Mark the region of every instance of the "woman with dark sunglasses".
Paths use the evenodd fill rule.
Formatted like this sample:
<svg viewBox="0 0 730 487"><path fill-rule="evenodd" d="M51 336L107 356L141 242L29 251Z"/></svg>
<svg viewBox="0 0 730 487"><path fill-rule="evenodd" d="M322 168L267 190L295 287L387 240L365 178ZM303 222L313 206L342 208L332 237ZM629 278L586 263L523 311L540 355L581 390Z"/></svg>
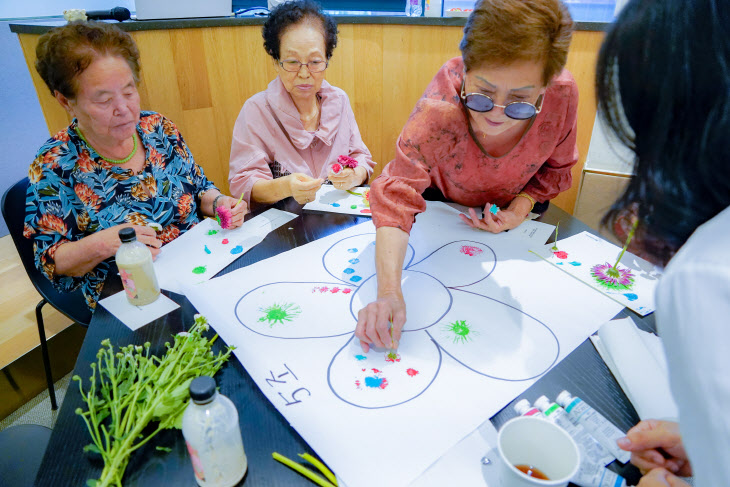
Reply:
<svg viewBox="0 0 730 487"><path fill-rule="evenodd" d="M393 324L392 340L397 342L406 319L401 287L401 271L410 231L416 215L426 209L425 196L433 196L485 211L482 217L473 208L460 217L467 225L497 234L516 227L533 211L545 211L548 201L571 186L571 168L577 161L576 133L578 94L575 80L564 68L574 25L566 7L558 0L480 0L467 21L460 47L463 56L448 61L436 75L415 107L397 142L396 156L373 183L370 195L373 220L376 228L378 299L360 311L356 333L366 351L371 344L392 349L389 319Z"/></svg>

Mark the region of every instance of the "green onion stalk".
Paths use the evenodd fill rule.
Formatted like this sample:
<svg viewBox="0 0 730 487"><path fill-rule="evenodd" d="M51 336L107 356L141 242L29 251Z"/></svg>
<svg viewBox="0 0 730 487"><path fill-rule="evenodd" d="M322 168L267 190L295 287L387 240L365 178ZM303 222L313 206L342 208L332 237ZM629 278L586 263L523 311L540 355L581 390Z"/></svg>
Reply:
<svg viewBox="0 0 730 487"><path fill-rule="evenodd" d="M80 407L75 411L85 422L93 442L83 448L85 452L94 452L100 454L104 462L104 468L99 479L91 479L86 482L89 487L122 486L122 479L132 453L143 446L163 429L181 428L183 414L189 400L189 384L195 378L201 376L213 376L229 358L233 348L228 346L225 351L214 354L211 348L218 335L209 340L202 334L210 328L203 315L196 315L194 324L188 332L181 332L174 336L174 344L165 343L167 350L162 359L150 353L150 343L121 347L116 353L109 339L101 341L102 347L97 354L97 362L91 364L92 373L89 382L88 391L84 391L81 378L75 375L72 379L78 381L81 395L88 408L85 412ZM142 433L151 422L158 422L157 427L149 434Z"/></svg>

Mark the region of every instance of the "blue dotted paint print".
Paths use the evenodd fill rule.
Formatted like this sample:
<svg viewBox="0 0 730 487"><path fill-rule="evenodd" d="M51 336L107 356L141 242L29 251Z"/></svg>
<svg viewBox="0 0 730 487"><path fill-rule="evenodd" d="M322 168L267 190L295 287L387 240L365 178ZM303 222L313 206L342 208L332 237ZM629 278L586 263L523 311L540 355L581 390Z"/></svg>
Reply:
<svg viewBox="0 0 730 487"><path fill-rule="evenodd" d="M230 250L230 253L235 255L243 252L243 249L241 245L235 247Z"/></svg>
<svg viewBox="0 0 730 487"><path fill-rule="evenodd" d="M342 206L338 203L332 203L331 206L335 207L339 207Z"/></svg>
<svg viewBox="0 0 730 487"><path fill-rule="evenodd" d="M361 261L357 258L353 258L348 261L349 263L354 265L359 263Z"/></svg>
<svg viewBox="0 0 730 487"><path fill-rule="evenodd" d="M351 248L346 250L348 251L346 252L350 253L354 253L358 252L358 249L356 248Z"/></svg>
<svg viewBox="0 0 730 487"><path fill-rule="evenodd" d="M583 265L581 263L576 261L572 261L571 263L570 261L570 265L577 266L579 266Z"/></svg>
<svg viewBox="0 0 730 487"><path fill-rule="evenodd" d="M630 301L634 301L638 299L638 297L636 294L632 293L627 293L623 295Z"/></svg>
<svg viewBox="0 0 730 487"><path fill-rule="evenodd" d="M350 278L350 281L355 282L359 282L362 278L359 276L355 275Z"/></svg>
<svg viewBox="0 0 730 487"><path fill-rule="evenodd" d="M355 270L351 268L347 268L342 271L346 274L352 274L356 271Z"/></svg>

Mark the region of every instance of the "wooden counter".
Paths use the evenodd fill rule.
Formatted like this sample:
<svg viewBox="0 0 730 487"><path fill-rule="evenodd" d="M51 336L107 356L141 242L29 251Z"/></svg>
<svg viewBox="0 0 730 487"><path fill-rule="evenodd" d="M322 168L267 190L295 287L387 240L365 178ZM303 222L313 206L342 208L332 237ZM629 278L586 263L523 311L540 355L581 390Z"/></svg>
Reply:
<svg viewBox="0 0 730 487"><path fill-rule="evenodd" d="M143 108L160 112L177 124L197 161L207 174L222 190L227 191L228 163L233 125L245 100L265 88L276 75L273 62L264 51L261 33L261 18L231 24L235 19L198 26L203 19L196 19L198 23L177 24L172 28L155 30L153 23L140 30L141 21L120 24L131 33L140 48L142 69L139 89ZM339 18L339 41L326 74L326 80L348 93L364 141L378 164L375 175L394 157L396 139L416 102L433 76L445 61L460 54L458 45L462 37L463 19L443 19L438 23L345 22ZM578 143L581 157L573 172L573 187L553 201L562 208L572 214L577 194L581 172L589 144L596 111L594 88L595 63L604 32L579 30L574 33L567 66L577 81L580 90ZM67 126L70 120L66 113L51 95L34 68L35 50L40 33L50 28L15 24L10 28L17 33L51 134Z"/></svg>

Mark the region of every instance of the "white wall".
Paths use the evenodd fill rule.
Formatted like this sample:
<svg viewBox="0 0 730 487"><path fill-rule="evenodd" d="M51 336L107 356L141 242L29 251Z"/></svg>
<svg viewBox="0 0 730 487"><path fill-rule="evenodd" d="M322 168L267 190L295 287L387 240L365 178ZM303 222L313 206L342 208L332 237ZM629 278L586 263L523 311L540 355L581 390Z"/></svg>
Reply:
<svg viewBox="0 0 730 487"><path fill-rule="evenodd" d="M22 1L0 0L0 43L0 175L0 194L18 180L25 176L38 148L48 139L49 135L32 81L16 34L10 32L8 19L60 15L64 9L58 6L66 4L53 0L30 0ZM119 6L133 10L135 0L71 0L64 8L83 8L87 10L104 10ZM0 237L7 235L8 231L4 219L0 218Z"/></svg>

